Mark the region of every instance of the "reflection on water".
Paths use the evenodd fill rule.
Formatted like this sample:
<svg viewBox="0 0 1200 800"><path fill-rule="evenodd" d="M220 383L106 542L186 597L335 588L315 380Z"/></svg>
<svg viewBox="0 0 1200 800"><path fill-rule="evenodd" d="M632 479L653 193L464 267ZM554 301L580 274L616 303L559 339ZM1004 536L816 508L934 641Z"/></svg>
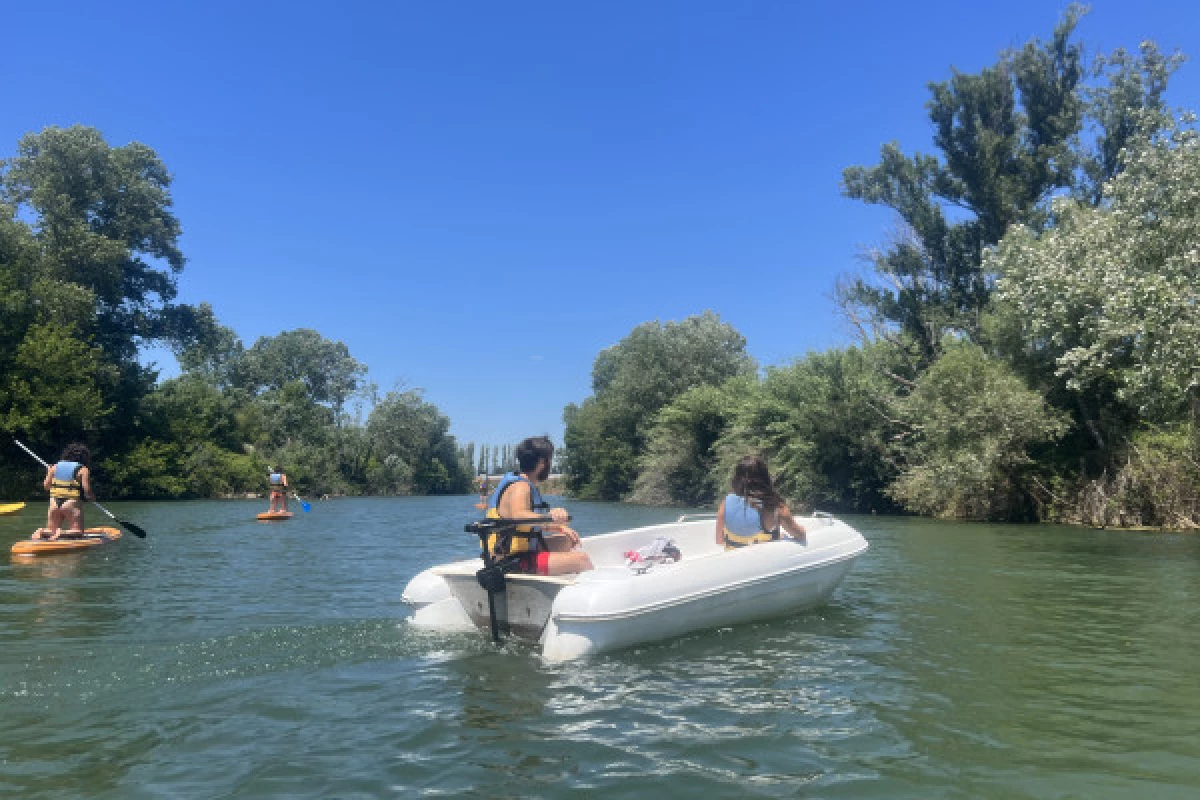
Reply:
<svg viewBox="0 0 1200 800"><path fill-rule="evenodd" d="M56 559L14 559L13 574L18 580L37 581L32 587L32 596L28 608L30 616L29 623L36 626L62 628L65 618L73 617L80 606L82 594L74 584L63 579L78 574L81 563L81 554L68 554Z"/></svg>
<svg viewBox="0 0 1200 800"><path fill-rule="evenodd" d="M409 628L397 600L408 578L429 564L470 555L478 545L461 527L475 513L469 497L331 501L272 529L256 525L257 503L186 503L124 507L152 536L89 553L0 566L0 796L51 798L480 796L557 797L588 790L610 797L678 796L737 797L1193 797L1200 783L1194 721L1200 717L1200 692L1191 674L1200 651L1196 537L977 525L880 518L854 519L873 545L828 606L785 619L702 633L577 662L545 665L530 644L492 645L485 634L442 636ZM669 520L676 511L572 503L578 527L589 533ZM27 533L29 526L0 520L0 547Z"/></svg>

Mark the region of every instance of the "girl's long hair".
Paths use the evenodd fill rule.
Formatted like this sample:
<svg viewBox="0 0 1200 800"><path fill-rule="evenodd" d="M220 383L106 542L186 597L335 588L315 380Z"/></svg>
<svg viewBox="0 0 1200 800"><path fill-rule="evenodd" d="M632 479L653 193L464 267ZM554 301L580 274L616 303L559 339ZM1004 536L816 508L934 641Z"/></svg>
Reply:
<svg viewBox="0 0 1200 800"><path fill-rule="evenodd" d="M90 466L90 452L86 445L78 442L74 442L67 445L64 449L60 458L61 461L66 461L77 462L86 466Z"/></svg>
<svg viewBox="0 0 1200 800"><path fill-rule="evenodd" d="M751 455L742 458L734 468L731 484L734 493L749 500L763 511L772 512L784 504L783 499L774 488L765 459L758 455Z"/></svg>

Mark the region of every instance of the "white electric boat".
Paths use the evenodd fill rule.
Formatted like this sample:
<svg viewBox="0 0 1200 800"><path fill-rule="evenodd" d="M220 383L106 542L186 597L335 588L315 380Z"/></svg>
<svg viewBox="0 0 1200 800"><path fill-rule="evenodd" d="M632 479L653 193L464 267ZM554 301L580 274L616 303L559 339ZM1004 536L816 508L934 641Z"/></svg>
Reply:
<svg viewBox="0 0 1200 800"><path fill-rule="evenodd" d="M696 631L778 616L818 605L826 601L868 545L862 535L842 521L821 513L812 517L796 517L808 533L803 541L787 539L726 551L715 542L713 515L686 515L673 523L638 528L585 538L582 545L597 569L580 574L547 577L508 573L490 599L477 576L484 562L477 558L436 566L419 573L408 584L401 599L414 609L411 625L447 631L492 628L491 600L499 630L539 643L546 660L559 661ZM627 562L626 554L663 538L671 540L682 556L678 561Z"/></svg>

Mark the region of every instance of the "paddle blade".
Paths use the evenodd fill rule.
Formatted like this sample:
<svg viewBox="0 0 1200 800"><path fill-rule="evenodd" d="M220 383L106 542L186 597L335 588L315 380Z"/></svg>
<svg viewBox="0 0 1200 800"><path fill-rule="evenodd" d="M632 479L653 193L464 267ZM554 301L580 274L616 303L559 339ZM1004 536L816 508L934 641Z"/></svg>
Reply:
<svg viewBox="0 0 1200 800"><path fill-rule="evenodd" d="M119 518L97 501L91 500L93 505L111 519L116 522L138 538L146 538L147 534L143 529L136 525L125 520Z"/></svg>
<svg viewBox="0 0 1200 800"><path fill-rule="evenodd" d="M311 504L303 500L300 500L300 503L303 510L306 513L311 511Z"/></svg>
<svg viewBox="0 0 1200 800"><path fill-rule="evenodd" d="M147 533L139 526L130 522L114 517L114 520L124 528L135 536L143 539L147 537Z"/></svg>

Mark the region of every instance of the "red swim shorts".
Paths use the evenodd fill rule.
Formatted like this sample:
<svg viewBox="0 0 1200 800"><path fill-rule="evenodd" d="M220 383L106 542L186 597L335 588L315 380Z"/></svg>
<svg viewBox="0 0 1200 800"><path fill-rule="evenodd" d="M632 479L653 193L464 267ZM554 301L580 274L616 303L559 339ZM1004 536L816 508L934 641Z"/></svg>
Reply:
<svg viewBox="0 0 1200 800"><path fill-rule="evenodd" d="M519 563L520 572L527 574L546 576L548 575L549 557L549 551L539 551L526 553L521 555Z"/></svg>

